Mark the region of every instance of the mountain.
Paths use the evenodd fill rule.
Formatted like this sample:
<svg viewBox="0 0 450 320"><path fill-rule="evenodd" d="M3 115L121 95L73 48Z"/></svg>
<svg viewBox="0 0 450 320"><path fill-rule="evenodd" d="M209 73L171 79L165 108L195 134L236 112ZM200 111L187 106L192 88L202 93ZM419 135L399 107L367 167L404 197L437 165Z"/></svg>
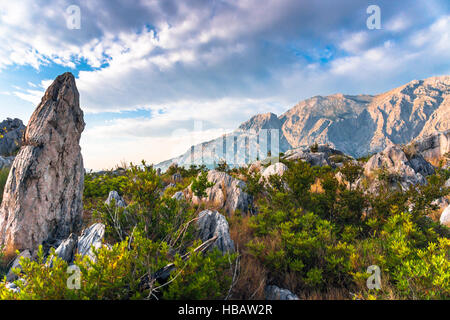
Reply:
<svg viewBox="0 0 450 320"><path fill-rule="evenodd" d="M155 166L164 169L174 162L184 166L191 164L205 164L210 167L222 159L235 166L263 157L270 151L277 149L271 146L277 142L281 153L290 149L305 148L315 143L328 145L354 157L359 157L378 152L393 144L406 144L417 138L422 138L434 133L446 131L450 128L450 76L442 76L419 80L414 80L402 86L378 95L350 95L336 94L328 96L316 96L300 102L279 117L272 113L256 115L242 124L233 132L216 139L191 147L184 155L161 163Z"/></svg>

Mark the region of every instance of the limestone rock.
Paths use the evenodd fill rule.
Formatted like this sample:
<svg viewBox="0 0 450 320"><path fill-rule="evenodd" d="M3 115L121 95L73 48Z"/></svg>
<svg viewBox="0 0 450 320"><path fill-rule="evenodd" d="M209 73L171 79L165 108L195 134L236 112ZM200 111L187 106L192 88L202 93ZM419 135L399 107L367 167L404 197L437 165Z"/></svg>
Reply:
<svg viewBox="0 0 450 320"><path fill-rule="evenodd" d="M105 233L105 225L100 223L96 223L89 227L84 230L78 239L78 247L77 252L82 256L89 256L94 261L94 257L91 247L98 249L102 246L102 241L104 237Z"/></svg>
<svg viewBox="0 0 450 320"><path fill-rule="evenodd" d="M73 259L76 252L77 247L78 243L78 238L75 234L71 234L70 236L61 243L55 251L55 254L62 259L70 263Z"/></svg>
<svg viewBox="0 0 450 320"><path fill-rule="evenodd" d="M294 294L290 291L286 289L283 289L273 285L268 285L270 286L266 286L265 291L266 300L299 300L299 298Z"/></svg>
<svg viewBox="0 0 450 320"><path fill-rule="evenodd" d="M440 217L440 223L449 227L450 227L450 206L448 206L442 213Z"/></svg>
<svg viewBox="0 0 450 320"><path fill-rule="evenodd" d="M25 250L22 252L17 256L12 264L10 269L7 275L7 281L10 282L15 281L18 277L12 270L17 268L21 269L20 260L21 258L25 258L32 259L31 254L29 250Z"/></svg>
<svg viewBox="0 0 450 320"><path fill-rule="evenodd" d="M22 146L14 161L6 186L0 211L0 245L5 245L6 254L12 254L16 249L21 250L29 249L32 253L44 242L49 243L68 237L70 233L76 232L80 225L83 207L82 202L82 195L84 183L84 168L79 141L85 126L83 118L83 113L79 106L79 95L73 75L68 72L57 77L47 90L41 102L31 117L25 132Z"/></svg>
<svg viewBox="0 0 450 320"><path fill-rule="evenodd" d="M18 119L12 119L8 118L0 123L0 156L11 156L20 148L22 141L23 134L25 130L25 127L22 121Z"/></svg>
<svg viewBox="0 0 450 320"><path fill-rule="evenodd" d="M214 170L208 171L207 180L210 182L214 183L214 186L206 190L207 195L206 199L200 199L196 196L192 196L192 200L194 204L198 204L204 201L216 207L225 209L226 213L230 215L237 210L244 214L252 212L252 197L244 191L246 184L242 181L232 177L226 173Z"/></svg>
<svg viewBox="0 0 450 320"><path fill-rule="evenodd" d="M263 172L261 176L265 178L269 178L269 176L274 175L283 176L283 175L288 169L288 168L285 164L278 162L267 167Z"/></svg>
<svg viewBox="0 0 450 320"><path fill-rule="evenodd" d="M338 150L334 149L327 145L318 145L316 150L309 147L305 149L295 149L287 151L283 157L287 160L302 160L308 163L312 166L330 166L334 169L344 162L352 159L351 157L347 156L342 152Z"/></svg>
<svg viewBox="0 0 450 320"><path fill-rule="evenodd" d="M199 213L197 223L199 234L200 239L204 242L210 239L215 236L219 237L211 248L216 247L223 253L230 252L234 252L234 243L230 236L228 223L225 217L216 211L206 210Z"/></svg>
<svg viewBox="0 0 450 320"><path fill-rule="evenodd" d="M410 159L400 146L394 145L387 148L371 157L364 167L364 174L370 177L374 175L382 169L384 169L395 178L392 182L394 184L399 183L403 189L407 189L409 185L424 184L426 183L426 176L434 173L434 169L432 165L425 160L420 154L415 154Z"/></svg>
<svg viewBox="0 0 450 320"><path fill-rule="evenodd" d="M124 208L128 206L127 205L123 198L119 195L117 191L111 191L108 196L107 201L106 199L105 204L110 205L114 199L116 207Z"/></svg>

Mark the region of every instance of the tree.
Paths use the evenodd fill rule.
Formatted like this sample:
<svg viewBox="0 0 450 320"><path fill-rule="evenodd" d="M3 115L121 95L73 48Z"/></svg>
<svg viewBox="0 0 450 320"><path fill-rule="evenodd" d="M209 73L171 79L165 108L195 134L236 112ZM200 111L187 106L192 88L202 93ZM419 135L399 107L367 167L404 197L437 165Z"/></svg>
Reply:
<svg viewBox="0 0 450 320"><path fill-rule="evenodd" d="M350 185L350 189L352 189L352 186L355 181L360 177L363 172L363 168L357 163L351 162L353 161L349 161L344 164L340 171L343 174Z"/></svg>
<svg viewBox="0 0 450 320"><path fill-rule="evenodd" d="M200 197L198 198L203 198L207 196L206 189L210 188L210 187L214 186L214 183L210 182L208 182L207 177L207 172L205 171L200 174L197 178L193 179L192 186L192 190L195 196Z"/></svg>

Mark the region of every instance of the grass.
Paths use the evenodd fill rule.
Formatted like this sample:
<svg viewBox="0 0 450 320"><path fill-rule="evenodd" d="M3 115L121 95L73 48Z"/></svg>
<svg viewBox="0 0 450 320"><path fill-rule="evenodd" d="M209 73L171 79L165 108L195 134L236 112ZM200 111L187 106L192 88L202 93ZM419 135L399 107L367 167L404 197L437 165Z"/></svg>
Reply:
<svg viewBox="0 0 450 320"><path fill-rule="evenodd" d="M0 169L0 203L2 202L3 194L5 185L9 174L10 168L4 168Z"/></svg>

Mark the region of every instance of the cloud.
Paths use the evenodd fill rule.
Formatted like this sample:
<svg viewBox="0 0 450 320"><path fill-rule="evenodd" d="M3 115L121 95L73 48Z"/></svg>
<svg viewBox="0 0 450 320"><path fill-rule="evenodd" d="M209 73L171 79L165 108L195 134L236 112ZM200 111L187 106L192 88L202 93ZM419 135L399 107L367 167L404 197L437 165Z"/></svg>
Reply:
<svg viewBox="0 0 450 320"><path fill-rule="evenodd" d="M88 124L84 144L90 159L109 141L116 159L133 151L124 145L136 146L138 142L163 147L173 143L171 132L175 130L192 130L194 121L201 121L209 134L232 129L256 113L270 111L281 113L300 100L317 94L346 93L374 93L383 91L411 80L450 72L449 46L450 14L448 1L440 0L394 2L386 0L376 2L381 8L382 30L367 30L366 25L366 8L372 1L348 0L326 0L318 2L307 0L194 0L187 2L175 0L154 1L134 0L99 0L94 2L66 0L23 0L19 1L2 1L0 6L0 74L9 72L17 66L30 66L43 74L39 82L24 83L21 89L0 89L36 105L51 80L41 71L56 65L70 69L76 74L82 107L87 115L107 113L117 115L117 119L107 122L96 121ZM66 29L66 8L73 3L81 8L81 30ZM123 111L144 109L151 111L151 118L125 118ZM158 149L144 153L149 157L168 153Z"/></svg>

